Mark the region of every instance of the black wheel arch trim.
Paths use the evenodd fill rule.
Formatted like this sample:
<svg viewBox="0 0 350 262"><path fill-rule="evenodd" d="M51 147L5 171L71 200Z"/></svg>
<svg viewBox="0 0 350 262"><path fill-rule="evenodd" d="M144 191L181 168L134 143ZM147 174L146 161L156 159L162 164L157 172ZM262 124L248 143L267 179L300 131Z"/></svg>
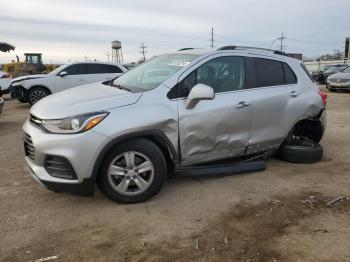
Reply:
<svg viewBox="0 0 350 262"><path fill-rule="evenodd" d="M35 88L42 88L46 89L49 93L50 94L52 94L51 90L47 86L41 85L34 85L29 88L25 90L27 90L27 94L28 93Z"/></svg>
<svg viewBox="0 0 350 262"><path fill-rule="evenodd" d="M61 183L52 182L40 180L42 184L43 184L50 190L56 192L62 192L80 196L91 197L94 195L95 188L95 184L94 180L93 180L89 178L85 179L80 183L75 184Z"/></svg>
<svg viewBox="0 0 350 262"><path fill-rule="evenodd" d="M100 152L96 160L92 171L91 178L94 181L96 181L102 162L106 155L113 147L119 143L132 139L141 138L151 139L155 140L156 144L160 143L167 148L172 161L173 161L175 165L179 161L179 157L177 152L172 144L170 140L162 131L158 130L146 130L142 131L134 132L123 135L117 137L108 142Z"/></svg>

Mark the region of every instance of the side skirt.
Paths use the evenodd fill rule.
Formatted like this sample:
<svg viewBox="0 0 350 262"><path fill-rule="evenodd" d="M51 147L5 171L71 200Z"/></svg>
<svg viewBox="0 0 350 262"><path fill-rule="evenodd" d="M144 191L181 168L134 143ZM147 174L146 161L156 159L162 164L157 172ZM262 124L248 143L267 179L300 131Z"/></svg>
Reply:
<svg viewBox="0 0 350 262"><path fill-rule="evenodd" d="M252 172L263 171L268 167L265 161L261 160L267 157L266 153L264 153L239 162L214 163L209 165L184 166L180 167L175 167L174 174L178 176L214 176L233 175Z"/></svg>

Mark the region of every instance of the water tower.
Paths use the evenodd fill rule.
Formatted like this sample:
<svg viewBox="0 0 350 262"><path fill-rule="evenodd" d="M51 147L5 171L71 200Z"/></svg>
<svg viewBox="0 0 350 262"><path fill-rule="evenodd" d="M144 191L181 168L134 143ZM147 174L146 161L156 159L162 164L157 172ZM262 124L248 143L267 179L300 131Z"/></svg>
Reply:
<svg viewBox="0 0 350 262"><path fill-rule="evenodd" d="M112 62L121 63L123 63L123 57L122 52L121 41L115 40L116 41L112 41Z"/></svg>

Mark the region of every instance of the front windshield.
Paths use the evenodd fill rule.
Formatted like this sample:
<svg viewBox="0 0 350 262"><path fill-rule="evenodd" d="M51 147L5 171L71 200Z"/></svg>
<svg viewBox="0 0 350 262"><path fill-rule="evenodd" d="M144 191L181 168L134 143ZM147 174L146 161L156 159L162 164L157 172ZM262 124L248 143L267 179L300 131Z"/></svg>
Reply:
<svg viewBox="0 0 350 262"><path fill-rule="evenodd" d="M179 70L193 61L199 55L187 54L168 54L155 57L152 59L138 66L122 75L118 78L113 81L113 85L122 87L127 89L132 92L147 91L155 88L167 80L171 76Z"/></svg>
<svg viewBox="0 0 350 262"><path fill-rule="evenodd" d="M55 75L59 73L65 66L66 65L62 65L58 67L49 73L49 75Z"/></svg>
<svg viewBox="0 0 350 262"><path fill-rule="evenodd" d="M324 73L331 73L335 71L334 68L330 68L326 70L325 69Z"/></svg>
<svg viewBox="0 0 350 262"><path fill-rule="evenodd" d="M350 66L346 68L341 72L346 73L350 73Z"/></svg>
<svg viewBox="0 0 350 262"><path fill-rule="evenodd" d="M323 72L329 69L331 67L329 65L325 65L320 67L320 71Z"/></svg>

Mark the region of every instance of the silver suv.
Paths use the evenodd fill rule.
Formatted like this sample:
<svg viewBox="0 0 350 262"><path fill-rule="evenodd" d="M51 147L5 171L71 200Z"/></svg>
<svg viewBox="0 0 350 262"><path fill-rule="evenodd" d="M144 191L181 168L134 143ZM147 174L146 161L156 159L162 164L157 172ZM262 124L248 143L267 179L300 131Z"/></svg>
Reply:
<svg viewBox="0 0 350 262"><path fill-rule="evenodd" d="M229 46L214 50L184 49L177 52L158 56L120 76L109 84L97 83L75 88L55 94L41 100L31 108L30 116L23 126L24 136L25 158L32 176L39 182L52 190L87 195L92 195L96 183L104 194L114 201L127 203L144 201L156 194L162 186L169 171L204 170L217 166L221 167L226 163L241 163L257 157L271 155L296 137L303 137L318 144L324 134L325 99L311 79L301 61L286 56L276 51Z"/></svg>

